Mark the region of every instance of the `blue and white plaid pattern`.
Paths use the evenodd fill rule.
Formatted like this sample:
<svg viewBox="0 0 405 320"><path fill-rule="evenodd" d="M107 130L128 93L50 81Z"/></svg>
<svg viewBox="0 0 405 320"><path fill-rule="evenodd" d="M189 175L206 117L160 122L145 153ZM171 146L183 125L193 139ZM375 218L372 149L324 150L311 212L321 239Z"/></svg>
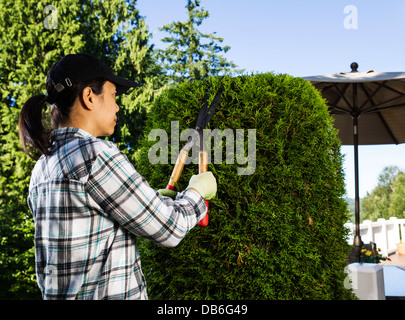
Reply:
<svg viewBox="0 0 405 320"><path fill-rule="evenodd" d="M113 143L95 138L86 132L76 128L63 128L52 132L52 156L41 156L36 164L32 174L29 191L28 204L33 215L35 223L35 240L37 281L44 299L147 299L146 285L136 244L136 236L147 238L162 246L171 247L176 246L195 225L203 218L207 211L206 203L197 192L190 190L178 193L176 200L161 196L151 187Z"/></svg>

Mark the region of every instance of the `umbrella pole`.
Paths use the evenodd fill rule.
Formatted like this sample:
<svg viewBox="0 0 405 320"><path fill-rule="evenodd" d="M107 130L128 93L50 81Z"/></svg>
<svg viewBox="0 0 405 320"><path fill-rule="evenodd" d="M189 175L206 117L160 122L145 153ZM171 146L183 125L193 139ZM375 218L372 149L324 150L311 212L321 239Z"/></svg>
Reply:
<svg viewBox="0 0 405 320"><path fill-rule="evenodd" d="M355 182L355 226L354 249L354 254L355 262L360 262L360 253L363 243L361 239L360 232L360 214L359 191L359 175L358 152L358 134L357 132L358 128L357 124L358 120L358 116L354 116L354 148Z"/></svg>
<svg viewBox="0 0 405 320"><path fill-rule="evenodd" d="M359 117L357 101L357 85L355 84L353 88L354 94L353 100L355 113L353 117L354 151L355 180L355 225L354 248L354 256L355 262L360 262L360 254L363 244L360 234L360 210L359 187L359 175L358 152L358 121Z"/></svg>

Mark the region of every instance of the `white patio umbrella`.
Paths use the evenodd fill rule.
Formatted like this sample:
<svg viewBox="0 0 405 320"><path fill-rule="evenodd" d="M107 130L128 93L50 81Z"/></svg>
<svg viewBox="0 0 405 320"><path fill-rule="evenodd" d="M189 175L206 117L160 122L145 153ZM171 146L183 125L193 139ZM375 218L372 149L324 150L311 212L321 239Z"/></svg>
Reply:
<svg viewBox="0 0 405 320"><path fill-rule="evenodd" d="M335 120L334 125L339 131L339 137L344 145L354 145L355 189L355 234L354 238L355 256L356 261L360 262L360 252L362 245L359 224L360 219L359 194L358 149L358 145L395 144L405 143L405 72L377 72L373 70L366 72L357 72L358 63L351 63L352 72L346 73L340 73L327 75L304 77L304 79L310 81L321 93L326 100L330 111Z"/></svg>

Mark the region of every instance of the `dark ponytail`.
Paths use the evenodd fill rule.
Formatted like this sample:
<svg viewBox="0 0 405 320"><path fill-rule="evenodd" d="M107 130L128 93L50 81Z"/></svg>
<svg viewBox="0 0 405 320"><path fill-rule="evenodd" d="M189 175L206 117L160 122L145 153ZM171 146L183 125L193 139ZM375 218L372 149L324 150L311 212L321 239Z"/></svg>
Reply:
<svg viewBox="0 0 405 320"><path fill-rule="evenodd" d="M38 159L38 155L32 147L39 151L41 154L49 155L50 141L50 130L45 128L42 120L43 116L43 110L46 105L46 95L35 95L28 100L24 105L21 111L19 119L19 133L24 151L33 159Z"/></svg>
<svg viewBox="0 0 405 320"><path fill-rule="evenodd" d="M21 111L19 119L19 133L23 148L28 155L35 160L39 158L40 154L51 155L50 149L51 145L50 135L52 128L56 129L68 121L73 106L77 98L81 98L81 94L86 87L90 87L96 95L101 94L103 90L103 86L106 81L105 79L95 79L89 81L77 83L59 92L56 91L52 83L48 82L46 88L48 95L37 95L30 98L24 105ZM44 113L46 105L51 105L50 113L51 117L48 121L44 121ZM47 128L43 123L50 123Z"/></svg>

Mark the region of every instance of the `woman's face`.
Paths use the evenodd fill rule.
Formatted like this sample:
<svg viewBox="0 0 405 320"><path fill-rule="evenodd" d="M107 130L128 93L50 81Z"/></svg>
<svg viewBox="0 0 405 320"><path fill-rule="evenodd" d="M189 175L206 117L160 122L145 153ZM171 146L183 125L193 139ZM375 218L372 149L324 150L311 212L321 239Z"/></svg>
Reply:
<svg viewBox="0 0 405 320"><path fill-rule="evenodd" d="M119 111L119 107L116 103L116 86L112 82L108 81L103 85L103 90L101 94L95 96L96 107L94 121L94 128L96 137L104 136L108 136L113 135L117 120L117 112Z"/></svg>

